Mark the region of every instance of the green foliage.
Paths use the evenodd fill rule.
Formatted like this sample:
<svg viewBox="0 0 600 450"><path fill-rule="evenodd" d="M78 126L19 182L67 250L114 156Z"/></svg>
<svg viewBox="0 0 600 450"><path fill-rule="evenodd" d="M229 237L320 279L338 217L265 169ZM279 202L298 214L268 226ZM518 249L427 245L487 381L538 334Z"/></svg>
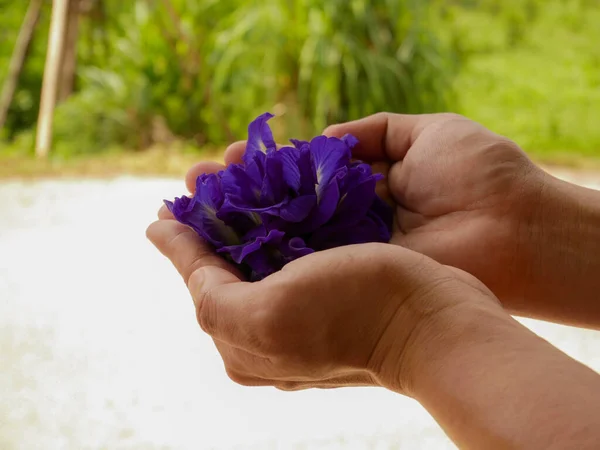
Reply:
<svg viewBox="0 0 600 450"><path fill-rule="evenodd" d="M31 46L19 84L19 88L9 110L5 134L9 139L14 138L19 133L30 128L37 120L47 41L47 32L50 16L48 7L42 13L34 40ZM9 63L19 30L24 18L28 5L28 1L0 0L0 88L8 72Z"/></svg>
<svg viewBox="0 0 600 450"><path fill-rule="evenodd" d="M244 137L248 121L267 109L281 116L276 127L285 136L309 137L329 123L353 119L382 110L413 113L456 110L513 139L530 151L549 154L570 151L582 154L600 154L600 5L596 0L275 0L95 0L93 9L86 12L81 21L76 94L58 107L55 117L55 153L64 154L99 152L116 146L142 150L154 144L182 141L196 145L219 145ZM50 10L47 1L3 136L31 150L38 110ZM25 1L0 0L0 84L4 78L12 49L27 6Z"/></svg>
<svg viewBox="0 0 600 450"><path fill-rule="evenodd" d="M78 92L57 109L55 123L55 146L65 153L99 151L112 143L140 149L172 136L204 143L220 144L244 136L247 123L255 116L267 110L283 113L289 133L313 134L329 123L356 118L382 110L419 112L444 110L451 98L450 83L455 70L450 52L437 41L428 21L427 3L410 0L216 0L137 0L129 2L104 0L102 13L83 18L79 48ZM38 95L40 83L22 80L23 90ZM30 128L35 120L32 116L27 124ZM19 26L13 21L13 35ZM2 45L4 53L10 46Z"/></svg>
<svg viewBox="0 0 600 450"><path fill-rule="evenodd" d="M278 102L286 102L290 95L298 103L302 118L311 120L314 131L322 129L328 123L352 119L383 110L410 112L436 111L446 108L451 93L449 88L454 69L451 55L436 39L428 22L428 2L393 0L330 0L326 2L318 0L254 0L242 2L240 7L224 20L216 35L213 60L216 65L211 91L223 99L223 107L228 116L240 111L241 123L232 122L236 132L245 124L248 118Z"/></svg>
<svg viewBox="0 0 600 450"><path fill-rule="evenodd" d="M542 155L577 153L581 155L600 155L600 15L600 2L587 0L487 0L478 2L477 8L456 5L446 8L444 20L445 29L452 32L454 41L463 55L463 66L455 85L460 102L460 112L513 139L527 150Z"/></svg>

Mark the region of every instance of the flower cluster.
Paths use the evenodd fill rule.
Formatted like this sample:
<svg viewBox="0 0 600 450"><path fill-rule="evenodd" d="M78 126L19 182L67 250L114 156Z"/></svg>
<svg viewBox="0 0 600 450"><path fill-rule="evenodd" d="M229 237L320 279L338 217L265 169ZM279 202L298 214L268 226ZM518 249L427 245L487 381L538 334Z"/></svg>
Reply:
<svg viewBox="0 0 600 450"><path fill-rule="evenodd" d="M261 279L280 269L288 262L316 251L351 244L389 241L392 223L392 209L375 194L376 182L383 177L379 174L373 174L370 165L351 160L351 150L359 141L349 134L341 139L317 135L311 142L291 140L292 146L277 148L267 121L274 116L266 112L249 125L247 145L242 164L233 164L217 174L202 174L197 180L195 193L191 198L184 196L166 204L178 221L191 227L220 253L243 268L253 280Z"/></svg>

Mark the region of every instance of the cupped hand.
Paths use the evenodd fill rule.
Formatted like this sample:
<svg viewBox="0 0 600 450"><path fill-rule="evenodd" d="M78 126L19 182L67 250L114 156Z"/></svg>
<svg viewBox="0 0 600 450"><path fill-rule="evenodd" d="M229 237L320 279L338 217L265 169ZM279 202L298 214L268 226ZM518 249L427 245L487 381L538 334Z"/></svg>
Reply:
<svg viewBox="0 0 600 450"><path fill-rule="evenodd" d="M491 292L471 276L456 269L446 267L420 254L389 244L367 244L342 247L309 255L286 265L282 270L259 282L249 283L242 280L234 268L213 253L194 232L161 213L163 217L148 228L147 235L160 251L169 258L184 278L194 301L199 324L214 340L231 379L243 385L256 386L267 385L286 390L364 385L381 386L410 395L412 382L421 360L428 357L427 346L442 334L455 331L454 322L465 317L464 311L499 311L500 307Z"/></svg>
<svg viewBox="0 0 600 450"><path fill-rule="evenodd" d="M515 143L460 115L452 114L408 115L381 113L356 121L332 126L325 130L326 135L340 137L348 133L358 137L359 143L353 152L356 158L372 163L374 170L388 175L378 187L378 193L396 206L396 219L391 242L427 255L444 264L460 268L472 274L486 284L508 308L520 310L530 284L529 275L536 248L531 223L536 217L541 193L547 179L545 172L535 166ZM226 164L239 163L245 148L245 141L230 145L224 156ZM206 163L201 163L188 172L187 185L191 189Z"/></svg>
<svg viewBox="0 0 600 450"><path fill-rule="evenodd" d="M350 132L360 140L355 156L373 162L387 161L390 165L387 181L390 196L396 204L397 228L391 242L427 255L442 263L460 268L472 274L482 281L509 307L520 304L526 295L531 261L535 259L530 226L536 214L540 197L547 175L533 164L515 143L486 129L477 123L456 114L404 115L381 113L361 120L329 127L324 134L340 136Z"/></svg>

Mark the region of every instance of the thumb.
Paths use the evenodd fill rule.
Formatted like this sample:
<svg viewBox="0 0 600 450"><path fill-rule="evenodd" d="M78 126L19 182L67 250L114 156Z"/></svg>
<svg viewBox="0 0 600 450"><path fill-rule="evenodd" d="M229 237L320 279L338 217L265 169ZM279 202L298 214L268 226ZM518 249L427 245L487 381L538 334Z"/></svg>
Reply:
<svg viewBox="0 0 600 450"><path fill-rule="evenodd" d="M253 322L253 314L256 310L256 287L259 283L252 284L244 282L227 270L216 266L206 266L193 273L189 280L188 287L195 305L197 320L203 331L216 339L241 348L247 348L249 342L258 342L254 335L258 327Z"/></svg>
<svg viewBox="0 0 600 450"><path fill-rule="evenodd" d="M195 306L198 308L200 299L206 296L212 290L220 286L228 284L241 282L240 278L227 270L217 266L204 266L192 273L188 282L188 288L193 298Z"/></svg>

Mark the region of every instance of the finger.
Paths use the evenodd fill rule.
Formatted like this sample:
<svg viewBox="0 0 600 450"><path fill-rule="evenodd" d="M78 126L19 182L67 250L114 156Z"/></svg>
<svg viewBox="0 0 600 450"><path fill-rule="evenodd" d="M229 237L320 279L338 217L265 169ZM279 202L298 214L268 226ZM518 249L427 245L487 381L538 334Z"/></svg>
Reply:
<svg viewBox="0 0 600 450"><path fill-rule="evenodd" d="M400 205L396 205L396 213L397 223L401 231L405 234L409 233L427 224L429 221L426 217L419 213L411 211L407 209Z"/></svg>
<svg viewBox="0 0 600 450"><path fill-rule="evenodd" d="M264 380L271 380L275 372L272 362L266 357L254 354L243 349L241 349L223 341L217 339L213 339L216 347L219 352L228 371L232 371L237 374L243 375L249 378L256 378Z"/></svg>
<svg viewBox="0 0 600 450"><path fill-rule="evenodd" d="M215 339L260 356L266 356L264 339L260 336L265 332L259 316L265 313L260 304L264 297L268 297L268 293L262 291L257 287L260 283L245 283L229 271L220 267L205 267L194 272L189 280L188 287L195 303L198 323L205 332Z"/></svg>
<svg viewBox="0 0 600 450"><path fill-rule="evenodd" d="M224 169L224 165L218 163L213 161L203 161L196 164L189 169L185 177L185 181L187 189L190 193L194 193L196 189L196 181L199 176L206 173L216 173Z"/></svg>
<svg viewBox="0 0 600 450"><path fill-rule="evenodd" d="M409 186L411 174L409 170L407 172L403 161L398 161L391 165L388 174L388 185L392 196L395 202L405 206L410 204L409 200L410 194L407 190L408 185ZM427 186L421 186L421 189L425 188Z"/></svg>
<svg viewBox="0 0 600 450"><path fill-rule="evenodd" d="M230 272L234 276L238 277L239 273L236 268L231 265L215 253L209 245L204 241L190 228L174 220L160 220L151 224L148 228L146 233L148 238L157 248L162 253L171 261L184 280L187 285L191 274L200 268L208 266L215 266Z"/></svg>
<svg viewBox="0 0 600 450"><path fill-rule="evenodd" d="M242 157L245 151L247 141L239 141L230 145L225 151L224 156L224 160L226 165L234 164L238 164L242 163Z"/></svg>
<svg viewBox="0 0 600 450"><path fill-rule="evenodd" d="M226 372L229 378L235 383L243 386L250 387L273 386L273 381L271 380L259 378L254 377L240 373L226 367Z"/></svg>
<svg viewBox="0 0 600 450"><path fill-rule="evenodd" d="M169 210L166 205L163 204L159 210L158 213L158 218L161 220L174 220L174 216L173 215Z"/></svg>
<svg viewBox="0 0 600 450"><path fill-rule="evenodd" d="M449 189L441 189L436 183L423 183L421 179L415 181L414 177L419 177L419 173L406 166L406 161L399 161L392 164L388 174L388 185L391 194L396 203L403 206L408 209L412 210L417 208L425 216L434 214L437 216L444 214L448 214L454 211L453 203L449 199L454 193Z"/></svg>
<svg viewBox="0 0 600 450"><path fill-rule="evenodd" d="M343 375L316 379L311 375L304 374L304 366L292 365L286 363L276 364L272 359L249 352L231 345L218 339L214 339L215 344L228 370L248 378L268 380L274 385L287 383L296 384L307 384L315 387L353 386L364 386L376 384L373 379L366 371L358 370L347 373Z"/></svg>
<svg viewBox="0 0 600 450"><path fill-rule="evenodd" d="M424 128L429 124L440 119L442 115L436 114L412 115L385 113L379 113L359 120L330 126L323 132L326 136L341 137L347 134L355 135L359 142L353 151L354 155L367 161L372 161L389 159L396 161L403 159L407 152Z"/></svg>
<svg viewBox="0 0 600 450"><path fill-rule="evenodd" d="M239 384L253 386L264 386L268 385L275 386L283 390L292 390L305 389L313 387L320 388L331 388L349 386L372 386L377 384L371 375L361 370L350 372L343 375L315 379L311 376L304 375L297 365L293 367L283 364L276 365L271 359L260 356L232 346L225 342L214 339L215 344L223 360L228 374L232 380Z"/></svg>
<svg viewBox="0 0 600 450"><path fill-rule="evenodd" d="M220 286L241 281L239 276L221 265L203 265L195 270L189 279L188 286L194 297L194 302L200 301L202 297L212 290ZM213 255L220 259L217 255Z"/></svg>
<svg viewBox="0 0 600 450"><path fill-rule="evenodd" d="M315 381L284 381L258 377L241 373L229 368L225 368L230 379L236 383L245 386L272 386L279 390L288 392L312 389L332 389L346 387L371 387L376 385L369 376L364 376L361 377L353 376L334 377L327 380Z"/></svg>
<svg viewBox="0 0 600 450"><path fill-rule="evenodd" d="M243 162L242 158L245 152L246 148L247 141L239 141L230 145L225 151L224 156L224 160L226 165L235 164L240 164ZM280 149L283 145L277 144L277 149Z"/></svg>
<svg viewBox="0 0 600 450"><path fill-rule="evenodd" d="M376 386L378 385L369 374L362 372L356 372L356 373L340 376L333 377L321 380L304 381L290 380L286 381L274 380L273 384L277 389L285 391L296 391L314 388L321 389L330 389L346 387L359 387Z"/></svg>

